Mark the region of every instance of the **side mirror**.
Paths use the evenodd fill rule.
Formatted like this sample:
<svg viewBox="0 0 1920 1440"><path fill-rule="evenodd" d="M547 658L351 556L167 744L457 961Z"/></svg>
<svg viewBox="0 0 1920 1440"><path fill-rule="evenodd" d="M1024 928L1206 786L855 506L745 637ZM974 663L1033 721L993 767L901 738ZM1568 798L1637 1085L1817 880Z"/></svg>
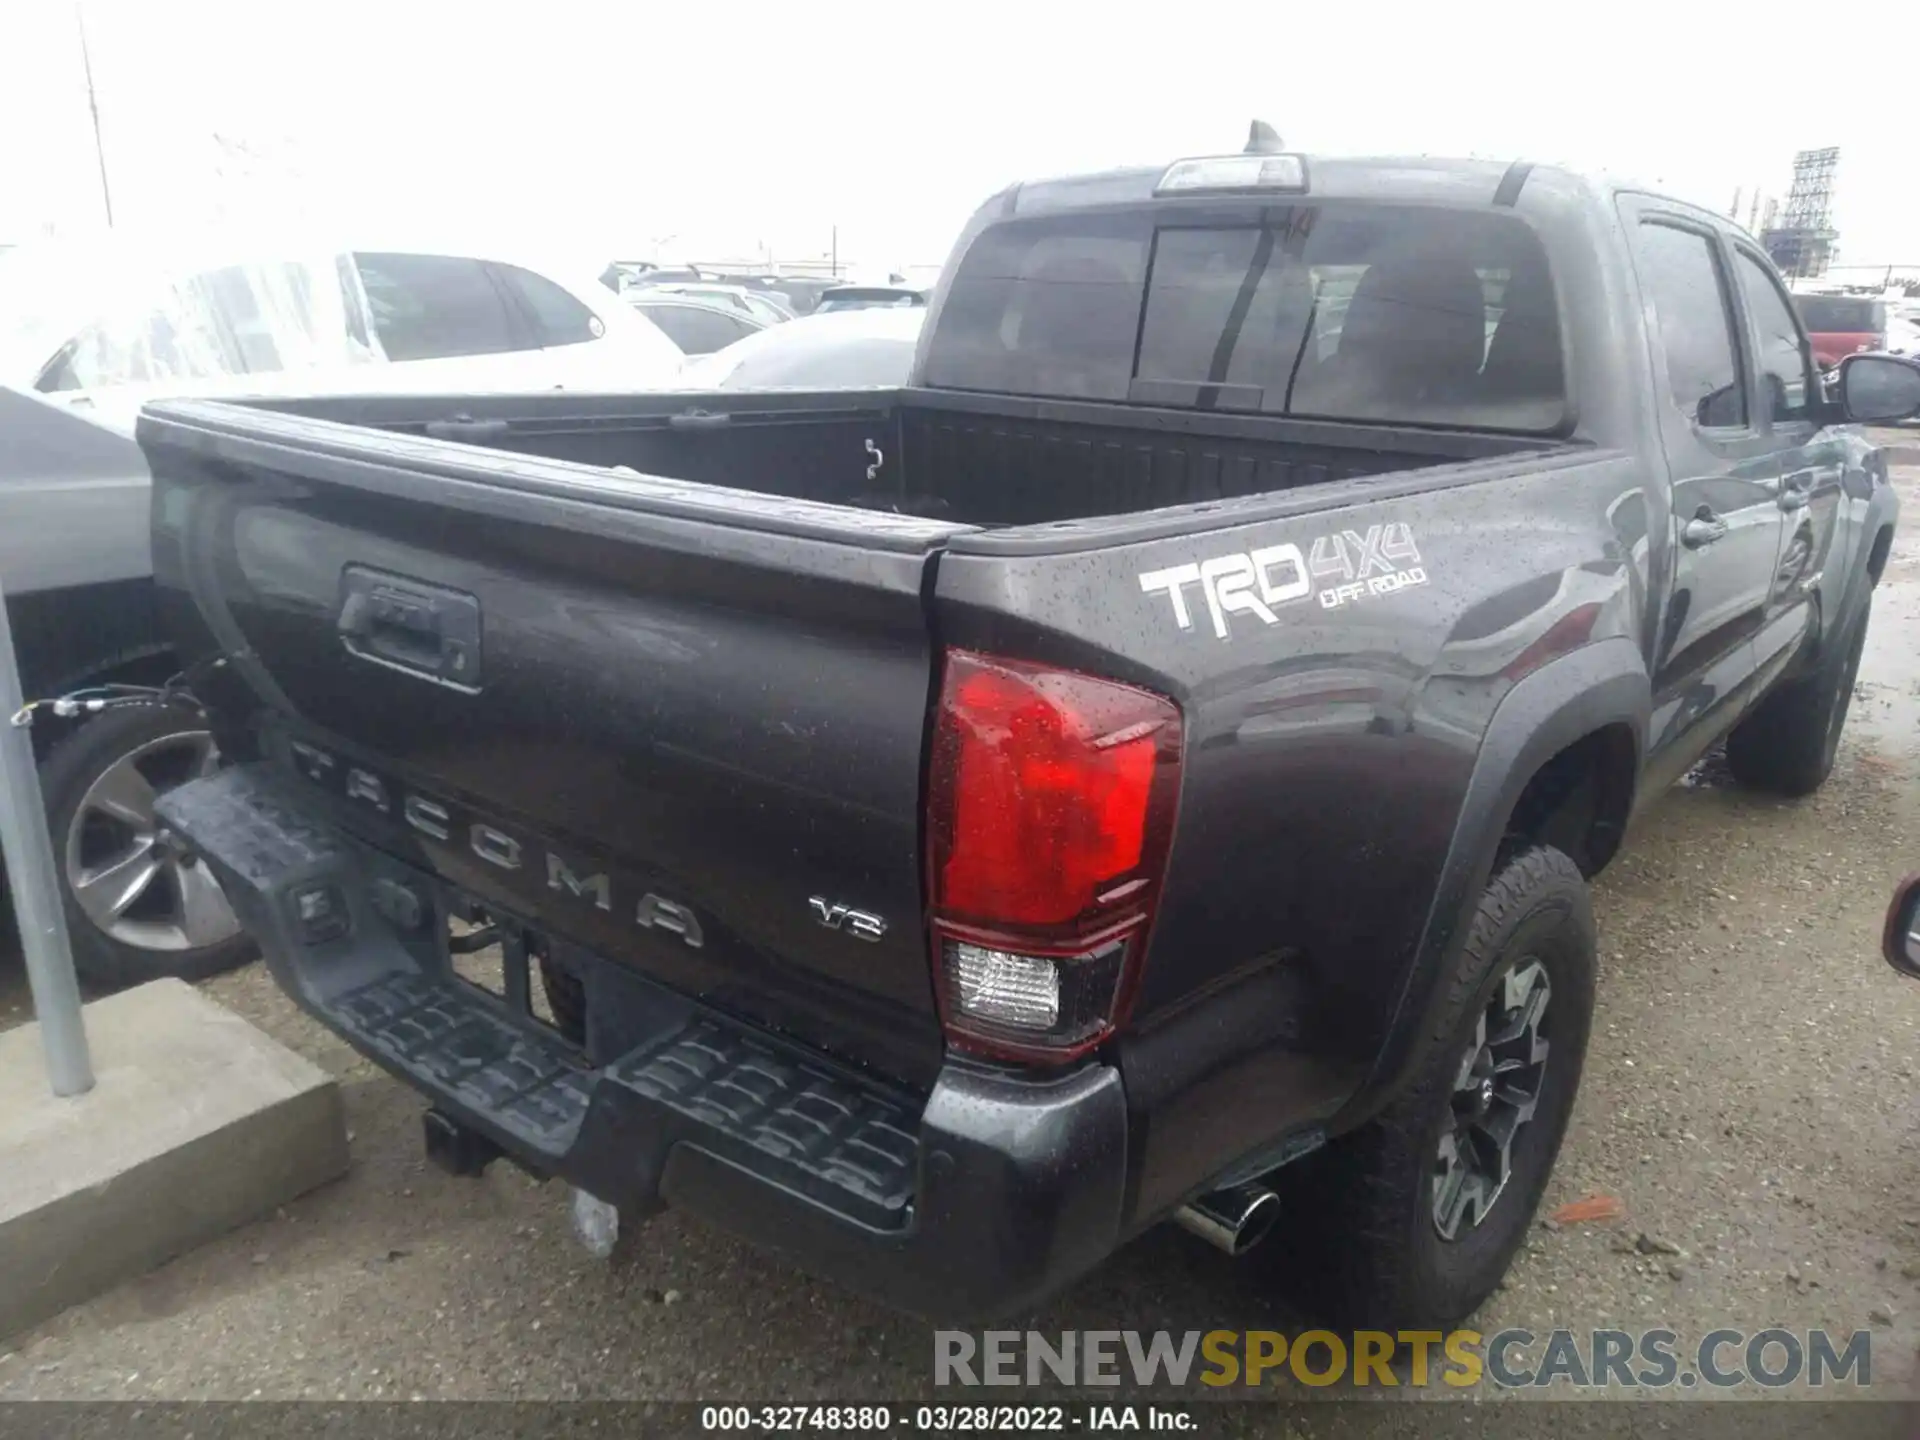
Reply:
<svg viewBox="0 0 1920 1440"><path fill-rule="evenodd" d="M1883 951L1888 963L1899 972L1912 978L1920 979L1920 872L1907 877L1897 888L1888 912L1883 941Z"/></svg>
<svg viewBox="0 0 1920 1440"><path fill-rule="evenodd" d="M1861 422L1888 422L1901 420L1920 412L1920 364L1894 356L1877 354L1857 354L1844 357L1838 371L1838 394L1847 420Z"/></svg>

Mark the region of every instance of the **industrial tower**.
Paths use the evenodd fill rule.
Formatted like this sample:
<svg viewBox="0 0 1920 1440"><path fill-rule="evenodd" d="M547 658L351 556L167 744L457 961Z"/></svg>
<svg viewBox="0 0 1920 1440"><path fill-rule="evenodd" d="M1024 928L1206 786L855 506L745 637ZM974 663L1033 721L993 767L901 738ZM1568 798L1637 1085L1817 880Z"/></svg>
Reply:
<svg viewBox="0 0 1920 1440"><path fill-rule="evenodd" d="M1839 151L1835 148L1802 151L1796 155L1790 192L1777 226L1769 222L1761 237L1763 245L1782 273L1790 277L1815 277L1824 274L1834 254L1837 234L1832 225L1832 203Z"/></svg>

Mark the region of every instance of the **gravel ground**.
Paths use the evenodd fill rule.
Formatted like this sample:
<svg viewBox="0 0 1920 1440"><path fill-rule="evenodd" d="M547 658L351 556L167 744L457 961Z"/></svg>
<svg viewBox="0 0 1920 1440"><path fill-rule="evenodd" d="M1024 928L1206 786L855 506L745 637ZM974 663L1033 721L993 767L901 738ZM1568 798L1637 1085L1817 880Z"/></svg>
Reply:
<svg viewBox="0 0 1920 1440"><path fill-rule="evenodd" d="M1539 1227L1479 1326L1671 1328L1690 1338L1719 1327L1875 1328L1877 1379L1901 1372L1920 1332L1920 1209L1912 1101L1920 993L1878 960L1878 934L1891 886L1920 856L1920 468L1900 471L1909 524L1879 595L1852 721L1834 779L1810 802L1776 803L1721 786L1709 769L1653 806L1596 893L1602 955L1599 1004L1582 1092L1547 1205L1605 1193L1625 1203L1618 1222ZM344 1181L0 1347L0 1398L171 1398L896 1397L926 1393L932 1349L928 1328L810 1279L677 1213L655 1220L630 1256L610 1267L590 1261L567 1238L564 1194L500 1165L478 1182L450 1179L422 1163L416 1098L297 1013L256 966L209 984L211 994L340 1077L353 1133L354 1169ZM1037 1329L1295 1326L1198 1241L1164 1230L1145 1237L1024 1324ZM18 979L0 974L0 1027L24 1013ZM1682 1253L1641 1253L1640 1235Z"/></svg>

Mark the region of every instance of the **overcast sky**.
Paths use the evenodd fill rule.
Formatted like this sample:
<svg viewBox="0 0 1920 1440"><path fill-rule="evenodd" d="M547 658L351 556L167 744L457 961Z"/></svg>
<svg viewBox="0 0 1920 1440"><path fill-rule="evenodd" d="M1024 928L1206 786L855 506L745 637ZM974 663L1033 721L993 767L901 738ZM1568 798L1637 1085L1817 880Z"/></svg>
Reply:
<svg viewBox="0 0 1920 1440"><path fill-rule="evenodd" d="M784 259L824 254L837 224L841 255L884 266L937 261L972 206L1008 180L1238 148L1255 114L1308 152L1475 154L1573 163L1643 177L1725 212L1737 187L1785 196L1793 151L1828 144L1842 148L1836 211L1845 262L1920 262L1919 118L1912 75L1887 59L1920 30L1912 5L1846 2L1822 7L1819 29L1789 23L1787 6L1597 4L1165 4L967 3L654 5L566 0L83 0L116 218L138 226L189 223L209 206L296 211L389 235L418 221L576 247L582 255L752 253L762 244ZM101 207L73 0L0 0L0 242L99 222ZM246 144L258 158L238 161L214 136Z"/></svg>

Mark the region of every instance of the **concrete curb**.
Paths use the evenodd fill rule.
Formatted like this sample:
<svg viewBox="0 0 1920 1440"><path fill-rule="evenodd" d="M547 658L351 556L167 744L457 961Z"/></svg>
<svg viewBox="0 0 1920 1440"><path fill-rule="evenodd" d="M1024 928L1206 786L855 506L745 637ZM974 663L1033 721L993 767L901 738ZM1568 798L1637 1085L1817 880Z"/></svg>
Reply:
<svg viewBox="0 0 1920 1440"><path fill-rule="evenodd" d="M0 1337L22 1330L263 1214L347 1170L348 1155L340 1093L331 1077L180 981L160 981L87 1005L85 1015L98 1083L93 1091L74 1099L55 1099L46 1084L37 1025L0 1033Z"/></svg>

